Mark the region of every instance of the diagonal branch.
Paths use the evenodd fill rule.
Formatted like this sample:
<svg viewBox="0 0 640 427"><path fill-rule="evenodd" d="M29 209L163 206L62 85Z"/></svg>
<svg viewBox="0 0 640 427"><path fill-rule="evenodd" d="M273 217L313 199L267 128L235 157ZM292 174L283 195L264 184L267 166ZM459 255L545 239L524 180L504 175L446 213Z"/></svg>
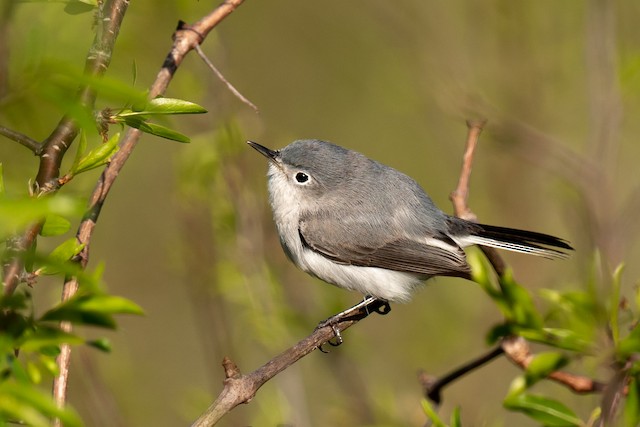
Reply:
<svg viewBox="0 0 640 427"><path fill-rule="evenodd" d="M111 56L120 27L129 2L128 0L107 0L101 4L98 13L96 35L85 61L85 73L90 76L99 77L103 75L110 63ZM38 194L46 193L57 189L57 180L64 155L79 131L77 123L68 116L64 116L49 136L39 148L40 162L35 182L36 189ZM21 255L33 245L41 228L41 224L34 224L21 236L17 238L10 256L3 269L4 289L5 296L13 294L19 283L24 266ZM89 85L83 85L79 90L77 97L78 102L87 109L92 109L95 103L96 93Z"/></svg>
<svg viewBox="0 0 640 427"><path fill-rule="evenodd" d="M174 42L149 92L149 97L154 98L164 93L178 68L187 54L203 41L204 37L220 22L240 5L244 0L227 0L210 13L190 27L185 27L181 25L174 35ZM85 268L89 259L89 246L94 229L103 205L112 186L138 142L142 133L137 129L130 128L126 133L120 143L120 148L112 158L110 162L101 175L90 198L88 210L78 229L76 237L79 242L86 245L78 257L78 261L81 267ZM59 406L63 406L66 400L66 394L69 372L71 349L69 345L62 345L60 354L57 359L60 374L54 379L54 398ZM76 278L70 278L63 286L63 301L70 298L78 291L78 283ZM62 326L66 331L71 329L70 324L66 324Z"/></svg>
<svg viewBox="0 0 640 427"><path fill-rule="evenodd" d="M504 353L507 358L522 369L526 369L532 358L527 341L521 337L512 337L504 340L501 345L455 369L443 377L434 379L424 374L420 375L419 380L423 386L425 397L438 404L441 400L441 392L444 387L471 371L480 367ZM456 216L473 221L477 219L475 215L468 206L468 200L470 177L475 150L477 148L478 138L486 121L467 121L468 133L462 168L457 188L451 193L450 198L454 207L454 212ZM604 385L590 378L575 375L560 371L555 371L549 374L548 378L566 386L577 393L593 393L603 391ZM498 252L492 248L480 246L495 272L501 277L506 271L506 263Z"/></svg>
<svg viewBox="0 0 640 427"><path fill-rule="evenodd" d="M562 371L554 371L549 374L547 378L563 385L575 392L583 394L602 392L606 386L602 383L587 377L576 375ZM508 360L520 367L525 371L533 359L528 342L523 337L511 337L503 340L501 346Z"/></svg>
<svg viewBox="0 0 640 427"><path fill-rule="evenodd" d="M385 313L380 310L387 302L375 299L371 304L360 307L356 313L333 325L335 330L330 325L319 327L311 334L249 374L243 375L235 364L229 359L225 357L223 361L223 366L225 370L225 377L223 390L213 404L193 423L191 427L207 427L215 425L224 415L240 404L247 403L253 398L260 387L281 372L302 358L331 340L337 335L336 330L340 332L345 330L366 317L372 312Z"/></svg>
<svg viewBox="0 0 640 427"><path fill-rule="evenodd" d="M34 154L38 155L40 154L41 144L37 141L21 133L7 128L3 126L0 126L0 135L4 136L9 139L19 143L20 144L31 150Z"/></svg>
<svg viewBox="0 0 640 427"><path fill-rule="evenodd" d="M454 208L454 215L460 218L475 222L477 221L477 216L471 210L468 205L468 200L470 181L470 177L475 153L480 135L486 123L486 120L467 120L468 131L465 152L463 156L463 162L458 183L456 188L449 196ZM498 275L501 276L506 272L506 264L498 251L491 247L479 246Z"/></svg>
<svg viewBox="0 0 640 427"><path fill-rule="evenodd" d="M434 378L427 374L423 371L419 373L419 381L423 387L425 397L437 404L441 404L441 392L443 388L468 373L486 364L496 358L502 355L504 351L502 347L498 346L486 353L456 368L449 373L439 378Z"/></svg>
<svg viewBox="0 0 640 427"><path fill-rule="evenodd" d="M222 73L218 69L208 58L202 49L197 44L196 49L198 54L205 63L211 70L227 87L231 93L235 96L242 102L247 105L251 108L257 113L259 112L258 107L248 99L226 79Z"/></svg>

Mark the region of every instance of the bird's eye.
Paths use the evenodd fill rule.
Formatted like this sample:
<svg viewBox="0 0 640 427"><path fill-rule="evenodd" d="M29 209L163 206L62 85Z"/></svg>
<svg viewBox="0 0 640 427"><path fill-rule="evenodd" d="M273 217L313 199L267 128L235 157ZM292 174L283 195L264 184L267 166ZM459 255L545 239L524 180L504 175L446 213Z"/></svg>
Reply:
<svg viewBox="0 0 640 427"><path fill-rule="evenodd" d="M302 172L298 172L295 176L296 181L301 184L308 182L309 178L309 177L306 173Z"/></svg>

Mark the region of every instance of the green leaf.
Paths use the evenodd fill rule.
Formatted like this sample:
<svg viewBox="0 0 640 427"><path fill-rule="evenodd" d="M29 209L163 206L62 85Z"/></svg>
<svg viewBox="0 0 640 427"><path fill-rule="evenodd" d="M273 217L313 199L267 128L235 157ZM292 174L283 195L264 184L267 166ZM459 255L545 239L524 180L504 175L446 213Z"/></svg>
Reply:
<svg viewBox="0 0 640 427"><path fill-rule="evenodd" d="M479 249L471 247L467 255L467 261L471 267L473 280L478 283L489 296L493 298L499 295L493 285L491 279L490 267Z"/></svg>
<svg viewBox="0 0 640 427"><path fill-rule="evenodd" d="M461 410L459 406L456 406L453 411L451 416L450 427L462 427L461 416Z"/></svg>
<svg viewBox="0 0 640 427"><path fill-rule="evenodd" d="M71 15L76 15L93 11L97 6L97 4L93 4L86 0L73 0L68 2L64 9L65 12Z"/></svg>
<svg viewBox="0 0 640 427"><path fill-rule="evenodd" d="M76 199L61 194L57 194L47 197L34 198L30 197L16 198L0 197L0 237L3 241L10 235L15 234L30 225L44 220L49 215L53 214L67 217L81 214L84 209L84 203Z"/></svg>
<svg viewBox="0 0 640 427"><path fill-rule="evenodd" d="M525 372L525 378L529 387L539 380L547 377L551 373L558 370L567 365L569 359L563 354L555 352L542 352L535 355L531 361Z"/></svg>
<svg viewBox="0 0 640 427"><path fill-rule="evenodd" d="M589 341L573 331L568 329L558 328L543 328L539 329L519 328L513 328L514 333L526 339L546 344L561 349L579 352L585 352L589 350L590 345Z"/></svg>
<svg viewBox="0 0 640 427"><path fill-rule="evenodd" d="M624 338L620 340L616 349L618 356L620 360L625 360L632 354L640 352L640 326L636 324L629 334Z"/></svg>
<svg viewBox="0 0 640 427"><path fill-rule="evenodd" d="M105 338L95 340L91 341L87 341L88 345L98 349L106 353L110 353L112 349L112 348L111 344L109 340Z"/></svg>
<svg viewBox="0 0 640 427"><path fill-rule="evenodd" d="M628 391L625 402L623 412L624 427L635 427L640 425L640 385L637 378L633 378L628 385Z"/></svg>
<svg viewBox="0 0 640 427"><path fill-rule="evenodd" d="M187 136L166 127L160 125L147 122L141 117L133 116L135 117L123 117L122 121L129 126L138 129L143 132L158 136L167 139L189 144L190 140Z"/></svg>
<svg viewBox="0 0 640 427"><path fill-rule="evenodd" d="M507 409L524 413L530 417L546 426L560 427L569 426L583 426L582 421L567 407L561 402L538 395L524 394L510 395L503 403Z"/></svg>
<svg viewBox="0 0 640 427"><path fill-rule="evenodd" d="M426 399L421 399L421 405L423 410L428 419L431 421L431 425L435 427L446 427L445 423L441 420L432 404Z"/></svg>
<svg viewBox="0 0 640 427"><path fill-rule="evenodd" d="M527 388L527 383L525 377L522 375L517 375L511 382L505 401L509 400L523 394Z"/></svg>
<svg viewBox="0 0 640 427"><path fill-rule="evenodd" d="M48 311L41 318L42 321L67 321L77 325L93 326L111 329L116 329L117 325L112 315L107 314L81 310L74 307L65 306L63 307L55 308Z"/></svg>
<svg viewBox="0 0 640 427"><path fill-rule="evenodd" d="M140 315L144 314L143 310L136 304L129 300L121 297L106 295L85 295L76 296L46 312L40 319L44 321L69 321L76 324L90 325L114 329L116 324L112 316L114 314L131 314Z"/></svg>
<svg viewBox="0 0 640 427"><path fill-rule="evenodd" d="M109 162L111 158L119 149L118 143L120 134L116 133L106 142L98 146L92 150L85 156L74 166L76 167L70 171L74 175L99 167Z"/></svg>
<svg viewBox="0 0 640 427"><path fill-rule="evenodd" d="M54 61L50 61L42 64L41 68L47 71L47 74L42 76L43 81L51 87L57 88L59 91L74 94L77 90L78 86L85 85L96 91L99 98L121 104L142 103L146 103L147 95L145 92L136 89L118 79L107 76L101 76L101 77L89 75L79 72L77 68L68 64Z"/></svg>
<svg viewBox="0 0 640 427"><path fill-rule="evenodd" d="M624 268L624 264L620 264L616 269L613 274L611 294L611 302L609 324L610 324L611 336L615 345L617 345L620 339L619 324L618 325L619 315L620 299L621 279Z"/></svg>
<svg viewBox="0 0 640 427"><path fill-rule="evenodd" d="M516 282L510 269L508 269L506 273L499 278L500 287L505 298L510 308L510 312L507 319L518 324L518 325L533 328L541 327L543 323L541 317L536 309L531 296L527 290Z"/></svg>
<svg viewBox="0 0 640 427"><path fill-rule="evenodd" d="M130 300L122 297L109 295L92 295L88 296L81 296L74 301L70 300L71 303L83 310L87 311L91 311L108 314L126 314L143 315L144 313L141 307Z"/></svg>
<svg viewBox="0 0 640 427"><path fill-rule="evenodd" d="M9 295L0 295L0 312L5 312L7 313L11 311L18 311L27 307L27 295L20 293L16 293Z"/></svg>
<svg viewBox="0 0 640 427"><path fill-rule="evenodd" d="M36 271L36 274L41 275L50 275L59 273L66 270L64 267L69 261L83 250L86 244L77 242L76 237L72 237L62 243L49 254L45 261L45 265Z"/></svg>
<svg viewBox="0 0 640 427"><path fill-rule="evenodd" d="M65 427L80 427L82 423L79 417L71 408L59 409L49 394L41 391L36 387L29 384L18 383L10 381L3 381L0 385L0 395L3 397L0 400L0 419L4 420L9 419L19 420L20 422L33 427L50 427L50 418L59 418Z"/></svg>
<svg viewBox="0 0 640 427"><path fill-rule="evenodd" d="M488 332L485 337L485 341L490 345L496 344L502 338L514 335L514 329L512 325L507 323L502 323L494 326Z"/></svg>
<svg viewBox="0 0 640 427"><path fill-rule="evenodd" d="M159 97L149 101L146 105L129 110L122 111L115 116L118 117L128 117L146 115L164 115L187 114L198 114L207 113L206 109L199 105L191 102L179 99Z"/></svg>
<svg viewBox="0 0 640 427"><path fill-rule="evenodd" d="M24 351L31 352L40 352L41 350L53 347L58 347L64 344L75 345L83 344L85 342L82 338L70 333L63 331L57 327L40 325L26 334L25 334L19 343L19 348Z"/></svg>
<svg viewBox="0 0 640 427"><path fill-rule="evenodd" d="M56 236L61 235L65 233L69 230L71 226L71 222L65 218L59 215L52 214L47 216L43 225L40 231L40 235L45 237L50 236Z"/></svg>
<svg viewBox="0 0 640 427"><path fill-rule="evenodd" d="M31 361L27 361L26 370L29 376L31 382L35 384L40 384L42 380L42 375L37 365Z"/></svg>
<svg viewBox="0 0 640 427"><path fill-rule="evenodd" d="M59 368L56 362L55 356L51 356L40 354L39 360L41 365L51 376L55 376L59 375Z"/></svg>
<svg viewBox="0 0 640 427"><path fill-rule="evenodd" d="M86 151L87 145L87 138L86 133L83 129L80 133L79 140L76 150L73 162L70 168L70 171L77 171L78 166Z"/></svg>

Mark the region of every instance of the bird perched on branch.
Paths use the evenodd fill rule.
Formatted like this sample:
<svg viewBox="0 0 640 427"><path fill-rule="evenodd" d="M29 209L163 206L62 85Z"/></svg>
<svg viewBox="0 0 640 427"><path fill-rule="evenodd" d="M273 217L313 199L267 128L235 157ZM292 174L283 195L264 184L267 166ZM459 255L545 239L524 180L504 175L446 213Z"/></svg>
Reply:
<svg viewBox="0 0 640 427"><path fill-rule="evenodd" d="M480 245L551 258L565 258L572 247L564 240L547 234L475 223L445 214L413 179L402 173L354 151L321 140L298 140L277 151L253 142L247 142L269 160L268 177L269 198L282 247L291 261L304 271L330 284L388 301L408 301L414 289L433 276L452 276L470 279L471 273L463 248L472 245Z"/></svg>

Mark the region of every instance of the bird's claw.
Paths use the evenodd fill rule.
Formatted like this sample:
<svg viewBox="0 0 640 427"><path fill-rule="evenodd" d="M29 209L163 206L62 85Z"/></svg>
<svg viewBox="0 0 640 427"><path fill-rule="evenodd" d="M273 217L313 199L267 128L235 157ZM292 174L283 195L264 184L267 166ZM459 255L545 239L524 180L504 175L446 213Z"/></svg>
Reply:
<svg viewBox="0 0 640 427"><path fill-rule="evenodd" d="M328 326L330 326L334 333L334 337L335 341L332 341L332 339L328 340L327 343L335 348L343 343L343 339L340 331L335 324L332 324ZM321 347L325 344L319 344L318 349L323 353L328 353L330 352L326 350Z"/></svg>
<svg viewBox="0 0 640 427"><path fill-rule="evenodd" d="M337 347L343 343L341 331L335 326L341 322L353 319L357 321L367 316L373 312L383 315L387 314L391 311L391 307L388 301L387 301L370 296L366 296L363 301L319 323L316 330L326 327L331 327L334 333L334 338L327 341L331 346ZM321 345L317 348L324 353L328 353L328 351L324 350Z"/></svg>
<svg viewBox="0 0 640 427"><path fill-rule="evenodd" d="M385 315L389 313L391 311L391 307L388 301L384 301L384 303L383 304L379 306L375 306L373 310L376 313L381 315Z"/></svg>

